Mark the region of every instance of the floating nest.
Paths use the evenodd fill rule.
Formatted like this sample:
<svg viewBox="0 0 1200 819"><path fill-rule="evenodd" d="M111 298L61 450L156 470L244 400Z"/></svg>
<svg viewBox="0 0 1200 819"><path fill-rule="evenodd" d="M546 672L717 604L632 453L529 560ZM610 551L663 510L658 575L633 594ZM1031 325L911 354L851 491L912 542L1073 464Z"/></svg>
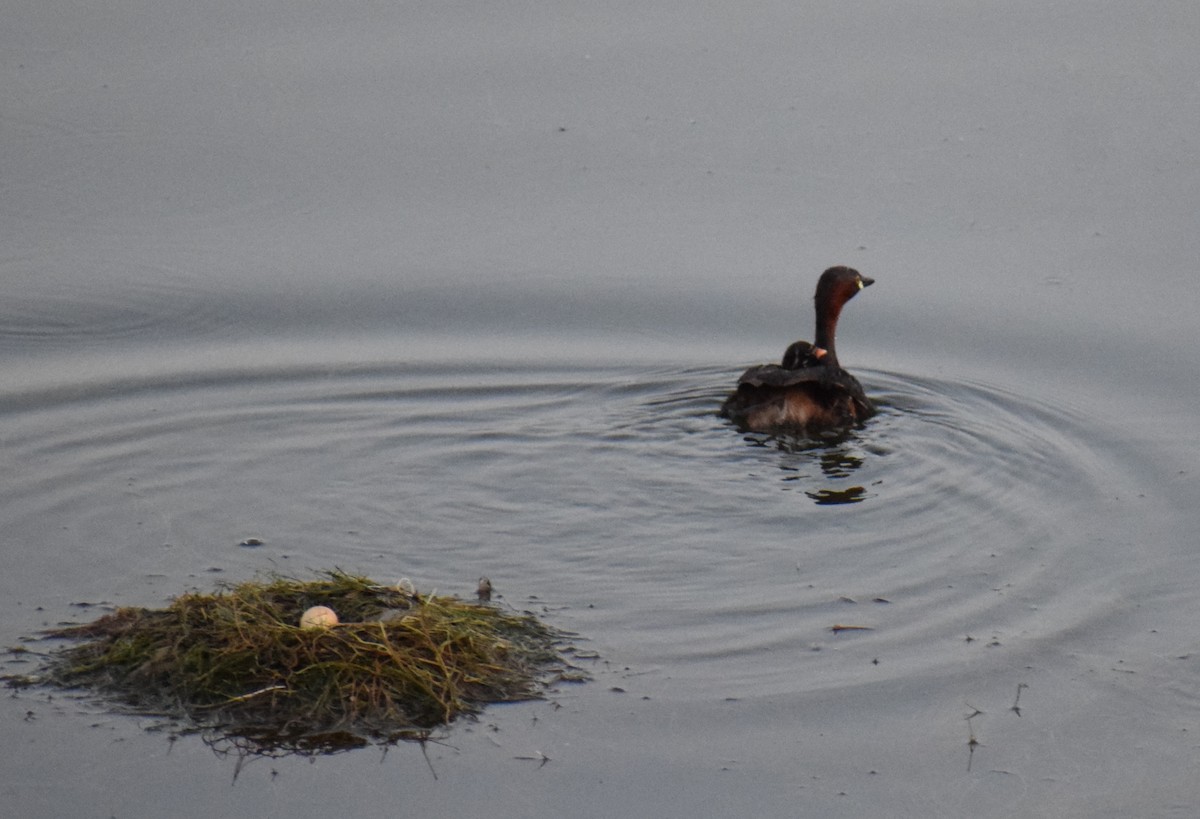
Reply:
<svg viewBox="0 0 1200 819"><path fill-rule="evenodd" d="M258 748L327 751L347 746L428 736L428 730L489 704L539 698L550 682L587 678L565 660L564 635L529 615L452 597L420 596L408 586L384 586L365 578L333 570L310 582L279 577L222 587L214 594L185 593L165 609L121 608L91 623L54 630L48 636L79 642L52 655L41 682L102 692L138 712L187 718L199 729ZM301 625L302 614L320 605L335 611L338 623Z"/></svg>

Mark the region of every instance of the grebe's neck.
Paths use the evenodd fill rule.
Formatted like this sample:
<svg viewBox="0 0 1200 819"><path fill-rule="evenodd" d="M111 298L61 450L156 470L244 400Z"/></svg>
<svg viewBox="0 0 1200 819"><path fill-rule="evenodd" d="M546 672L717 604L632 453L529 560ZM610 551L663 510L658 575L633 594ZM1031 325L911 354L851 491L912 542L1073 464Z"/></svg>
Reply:
<svg viewBox="0 0 1200 819"><path fill-rule="evenodd" d="M835 342L836 329L842 307L841 303L816 301L816 326L814 343L816 347L825 349L826 353L821 363L831 366L838 366Z"/></svg>

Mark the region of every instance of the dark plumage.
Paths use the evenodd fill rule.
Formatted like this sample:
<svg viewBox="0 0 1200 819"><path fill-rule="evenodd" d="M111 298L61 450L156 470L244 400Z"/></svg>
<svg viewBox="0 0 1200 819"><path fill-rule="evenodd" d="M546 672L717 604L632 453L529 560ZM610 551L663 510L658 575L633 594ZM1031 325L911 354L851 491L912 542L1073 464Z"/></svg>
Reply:
<svg viewBox="0 0 1200 819"><path fill-rule="evenodd" d="M850 426L869 418L875 410L858 381L841 367L837 358L835 342L836 327L842 307L863 288L874 283L849 267L833 267L824 272L819 280L814 298L816 317L815 344L798 341L789 346L780 365L768 364L751 367L739 378L737 389L724 403L720 412L747 430L765 432Z"/></svg>

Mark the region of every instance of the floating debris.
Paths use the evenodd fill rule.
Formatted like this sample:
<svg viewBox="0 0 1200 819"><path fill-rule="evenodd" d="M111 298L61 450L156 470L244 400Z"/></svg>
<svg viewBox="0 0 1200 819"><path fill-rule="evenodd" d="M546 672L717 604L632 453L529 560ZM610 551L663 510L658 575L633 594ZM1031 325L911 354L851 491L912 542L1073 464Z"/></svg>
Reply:
<svg viewBox="0 0 1200 819"><path fill-rule="evenodd" d="M493 586L489 578L485 576L479 579L476 594L481 601L490 601L493 591Z"/></svg>
<svg viewBox="0 0 1200 819"><path fill-rule="evenodd" d="M58 629L48 635L81 642L53 654L39 681L62 687L91 689L117 699L137 712L187 718L199 728L267 749L307 751L426 737L429 729L475 712L488 703L538 699L550 682L585 678L564 657L564 635L530 616L451 597L425 596L334 570L311 582L279 577L222 587L214 594L186 593L165 609L121 608L91 623Z"/></svg>

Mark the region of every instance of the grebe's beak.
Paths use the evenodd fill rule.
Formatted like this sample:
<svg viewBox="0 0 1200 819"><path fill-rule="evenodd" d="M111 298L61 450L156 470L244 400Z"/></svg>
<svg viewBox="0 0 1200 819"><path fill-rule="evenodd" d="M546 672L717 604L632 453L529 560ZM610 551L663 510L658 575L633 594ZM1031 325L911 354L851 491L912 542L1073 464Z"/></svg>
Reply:
<svg viewBox="0 0 1200 819"><path fill-rule="evenodd" d="M813 346L811 349L811 354L815 359L819 360L823 358L827 355L828 351L824 348Z"/></svg>
<svg viewBox="0 0 1200 819"><path fill-rule="evenodd" d="M864 288L873 284L874 283L874 279L863 276L859 276L859 281L860 289Z"/></svg>

